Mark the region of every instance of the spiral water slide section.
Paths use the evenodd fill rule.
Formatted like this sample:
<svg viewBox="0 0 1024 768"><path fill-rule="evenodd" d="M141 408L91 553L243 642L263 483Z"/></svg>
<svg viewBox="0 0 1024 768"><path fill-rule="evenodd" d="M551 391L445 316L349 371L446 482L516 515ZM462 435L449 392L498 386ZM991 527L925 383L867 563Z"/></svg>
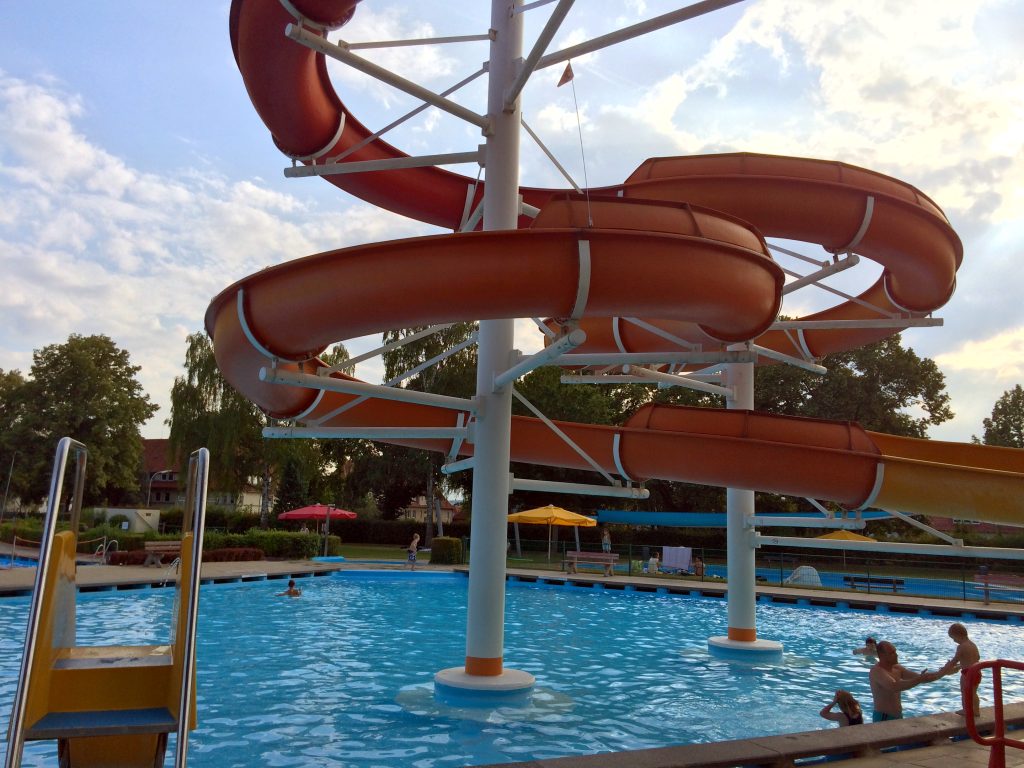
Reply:
<svg viewBox="0 0 1024 768"><path fill-rule="evenodd" d="M371 398L352 406L355 395L261 381L261 368L316 374L319 355L330 343L396 327L511 317L547 317L578 322L588 338L578 352L680 352L660 334L620 319L636 317L706 351L745 341L790 355L813 357L870 343L893 333L892 328L830 328L788 333L769 329L779 312L785 277L766 249L764 236L817 243L838 254L853 251L882 265L881 278L860 296L802 320L862 320L926 316L950 299L962 254L961 242L938 206L914 187L873 172L836 162L741 153L646 160L622 185L591 191L590 203L564 191L522 188L524 201L542 210L517 231L458 233L385 242L317 254L261 271L229 287L212 301L205 318L221 371L233 386L275 417L323 427L453 427L467 415L443 408ZM780 417L748 412L646 405L622 427L561 423L556 424L606 471L630 479L659 478L828 499L845 505L1020 524L1024 494L1021 451L900 438L869 432L852 423ZM323 56L285 37L286 26L299 23L279 0L233 0L230 38L250 98L281 151L304 162L335 156L372 135L345 108L329 81ZM323 177L366 202L445 228L458 228L473 179L431 167ZM514 417L511 444L512 461L582 469L593 468L538 419ZM291 1L304 26L319 33L348 19L355 3ZM378 138L345 157L350 162L406 156ZM454 447L450 439L392 441L447 453ZM457 448L460 456L473 455L468 441Z"/></svg>

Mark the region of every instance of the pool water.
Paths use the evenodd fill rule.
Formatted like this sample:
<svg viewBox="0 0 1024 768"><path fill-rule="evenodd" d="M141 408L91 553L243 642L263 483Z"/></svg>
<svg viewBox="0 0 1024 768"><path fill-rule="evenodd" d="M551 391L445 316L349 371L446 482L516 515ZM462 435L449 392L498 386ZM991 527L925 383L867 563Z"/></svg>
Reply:
<svg viewBox="0 0 1024 768"><path fill-rule="evenodd" d="M417 767L474 765L749 737L830 727L817 713L837 687L849 688L869 711L868 662L850 652L869 634L895 641L903 663L914 669L940 666L956 649L945 633L951 620L759 604L758 635L785 643L784 663L758 666L709 658L705 649L708 636L726 633L726 603L720 599L557 586L509 583L506 592L505 665L537 676L537 690L530 706L493 710L456 709L434 701L432 677L441 668L461 665L464 658L467 579L457 574L352 571L301 582L302 598L275 597L283 581L203 586L199 630L198 686L199 726L190 739L190 766L276 766ZM165 642L172 596L170 590L88 594L79 601L79 638L94 644ZM18 673L28 600L14 597L0 602L0 726L6 723ZM1024 658L1024 633L1019 625L965 621L984 658ZM958 675L903 693L908 715L959 709ZM55 748L49 743L27 745L24 765L52 764ZM1007 674L1005 697L1024 699L1024 680ZM982 704L991 704L990 692L982 687Z"/></svg>
<svg viewBox="0 0 1024 768"><path fill-rule="evenodd" d="M37 560L19 557L12 557L9 555L0 555L0 568L23 567L34 567L38 564Z"/></svg>

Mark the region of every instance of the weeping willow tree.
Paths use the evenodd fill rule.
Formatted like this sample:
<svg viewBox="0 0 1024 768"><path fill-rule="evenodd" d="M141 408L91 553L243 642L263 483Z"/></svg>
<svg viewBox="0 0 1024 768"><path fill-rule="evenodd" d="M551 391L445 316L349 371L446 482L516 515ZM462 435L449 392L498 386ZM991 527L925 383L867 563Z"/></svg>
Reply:
<svg viewBox="0 0 1024 768"><path fill-rule="evenodd" d="M266 417L256 406L233 389L222 377L216 363L211 339L204 332L189 335L186 341L185 375L176 378L171 390L171 414L166 423L170 426L169 449L179 463L198 447L207 447L210 453L210 482L216 488L234 494L240 493L256 477L262 478L261 526L267 527L269 516L273 458L273 447L261 436Z"/></svg>

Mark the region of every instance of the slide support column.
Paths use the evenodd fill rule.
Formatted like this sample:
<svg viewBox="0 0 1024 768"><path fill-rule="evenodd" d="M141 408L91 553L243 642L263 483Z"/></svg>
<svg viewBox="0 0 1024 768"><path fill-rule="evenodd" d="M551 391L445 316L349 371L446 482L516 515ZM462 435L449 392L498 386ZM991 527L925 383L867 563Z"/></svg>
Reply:
<svg viewBox="0 0 1024 768"><path fill-rule="evenodd" d="M474 457L466 654L465 667L442 670L435 675L435 692L444 699L488 705L527 695L535 682L532 674L503 668L503 635L510 455L512 383L494 391L495 376L511 367L514 342L514 319L481 320L479 331L477 379L477 416L474 426ZM518 99L511 110L504 111L505 94L513 80L522 57L522 15L514 13L515 0L492 0L488 104L489 129L487 133L483 228L488 231L516 229L519 215L519 159L521 113Z"/></svg>
<svg viewBox="0 0 1024 768"><path fill-rule="evenodd" d="M756 571L753 518L755 510L753 490L727 488L727 525L728 633L726 637L711 637L708 642L711 655L729 658L782 658L782 644L773 641L758 640L756 629ZM754 410L754 363L731 363L726 368L725 385L732 390L732 396L727 398L727 409Z"/></svg>

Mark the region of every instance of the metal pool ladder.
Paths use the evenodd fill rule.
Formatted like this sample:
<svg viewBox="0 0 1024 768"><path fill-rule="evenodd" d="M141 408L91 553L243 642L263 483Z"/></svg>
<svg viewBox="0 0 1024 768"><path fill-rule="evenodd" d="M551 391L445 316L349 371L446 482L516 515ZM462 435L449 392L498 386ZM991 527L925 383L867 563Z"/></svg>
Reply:
<svg viewBox="0 0 1024 768"><path fill-rule="evenodd" d="M186 766L189 730L195 727L195 648L203 538L210 453L204 448L195 451L189 459L186 512L182 526L182 569L178 581L168 646L78 646L75 631L76 566L75 557L88 451L84 445L66 436L57 445L20 673L10 720L5 768L20 767L25 741L57 739L60 765L69 768L97 768L116 759L118 766L163 766L168 733L176 732L175 768ZM73 455L75 464L74 483L70 499L70 529L56 531L68 459Z"/></svg>

